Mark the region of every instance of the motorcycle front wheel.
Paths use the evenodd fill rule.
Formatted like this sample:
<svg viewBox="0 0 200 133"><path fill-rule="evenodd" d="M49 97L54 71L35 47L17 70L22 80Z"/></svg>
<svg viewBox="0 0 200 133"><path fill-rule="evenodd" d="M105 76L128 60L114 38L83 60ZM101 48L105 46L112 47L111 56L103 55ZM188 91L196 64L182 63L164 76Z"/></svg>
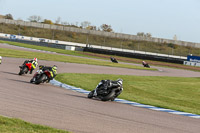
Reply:
<svg viewBox="0 0 200 133"><path fill-rule="evenodd" d="M46 75L44 74L42 74L35 82L35 84L39 84L43 82L45 79Z"/></svg>

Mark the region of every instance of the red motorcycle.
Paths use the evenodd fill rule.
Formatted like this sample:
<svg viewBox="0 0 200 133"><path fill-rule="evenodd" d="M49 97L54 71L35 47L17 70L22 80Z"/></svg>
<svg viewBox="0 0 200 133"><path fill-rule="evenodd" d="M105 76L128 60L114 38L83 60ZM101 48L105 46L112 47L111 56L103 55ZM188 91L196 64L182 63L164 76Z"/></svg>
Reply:
<svg viewBox="0 0 200 133"><path fill-rule="evenodd" d="M25 61L20 67L19 65L20 70L19 75L25 74L29 73L27 72L30 71L32 66L32 63L28 62Z"/></svg>
<svg viewBox="0 0 200 133"><path fill-rule="evenodd" d="M48 82L51 78L51 73L47 70L42 71L44 70L38 70L34 75L32 79L31 78L30 83L40 84L41 83Z"/></svg>

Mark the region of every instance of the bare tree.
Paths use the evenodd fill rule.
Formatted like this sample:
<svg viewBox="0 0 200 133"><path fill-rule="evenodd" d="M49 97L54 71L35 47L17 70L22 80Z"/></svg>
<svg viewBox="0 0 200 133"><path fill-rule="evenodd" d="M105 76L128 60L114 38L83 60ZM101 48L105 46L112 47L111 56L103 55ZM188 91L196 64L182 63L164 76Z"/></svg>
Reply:
<svg viewBox="0 0 200 133"><path fill-rule="evenodd" d="M42 22L43 20L44 19L40 16L37 16L37 22Z"/></svg>
<svg viewBox="0 0 200 133"><path fill-rule="evenodd" d="M76 26L78 27L79 22L76 22Z"/></svg>
<svg viewBox="0 0 200 133"><path fill-rule="evenodd" d="M177 41L177 35L174 35L173 40Z"/></svg>
<svg viewBox="0 0 200 133"><path fill-rule="evenodd" d="M97 30L97 27L95 26L89 26L87 27L86 28L86 29L93 30Z"/></svg>
<svg viewBox="0 0 200 133"><path fill-rule="evenodd" d="M24 21L20 18L18 18L17 21Z"/></svg>
<svg viewBox="0 0 200 133"><path fill-rule="evenodd" d="M144 37L145 35L145 33L143 32L139 32L138 31L137 36L141 36Z"/></svg>
<svg viewBox="0 0 200 133"><path fill-rule="evenodd" d="M69 23L65 21L66 22L61 22L62 25L69 25Z"/></svg>
<svg viewBox="0 0 200 133"><path fill-rule="evenodd" d="M61 20L61 17L58 17L55 22L56 24L60 24Z"/></svg>
<svg viewBox="0 0 200 133"><path fill-rule="evenodd" d="M10 14L6 14L5 17L5 19L9 19L13 20L13 16Z"/></svg>
<svg viewBox="0 0 200 133"><path fill-rule="evenodd" d="M146 33L146 37L152 37L152 34L150 33Z"/></svg>
<svg viewBox="0 0 200 133"><path fill-rule="evenodd" d="M31 22L37 22L37 16L35 15L31 16L27 19Z"/></svg>
<svg viewBox="0 0 200 133"><path fill-rule="evenodd" d="M91 25L91 23L87 21L83 21L85 22L81 22L81 27L84 28L85 28Z"/></svg>
<svg viewBox="0 0 200 133"><path fill-rule="evenodd" d="M146 37L152 37L152 34L150 33L146 33L146 34L143 32L139 32L138 31L137 36Z"/></svg>
<svg viewBox="0 0 200 133"><path fill-rule="evenodd" d="M113 28L112 30L111 25L103 24L99 27L103 30L101 31L112 32L113 30Z"/></svg>
<svg viewBox="0 0 200 133"><path fill-rule="evenodd" d="M31 22L42 22L43 20L41 16L33 15L34 16L31 16L27 19Z"/></svg>

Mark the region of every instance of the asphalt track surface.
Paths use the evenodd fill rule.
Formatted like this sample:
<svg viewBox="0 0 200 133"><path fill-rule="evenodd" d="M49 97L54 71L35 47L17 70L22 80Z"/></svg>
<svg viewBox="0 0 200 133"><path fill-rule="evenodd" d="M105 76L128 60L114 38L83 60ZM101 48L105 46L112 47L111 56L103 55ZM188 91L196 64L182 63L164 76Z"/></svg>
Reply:
<svg viewBox="0 0 200 133"><path fill-rule="evenodd" d="M86 65L71 63L59 63L60 64L59 66L59 70L57 70L61 73L65 72L70 73L91 73L108 74L127 75L147 76L162 76L181 77L200 77L200 72L189 71L180 69L174 69L165 67L150 66L153 68L155 68L159 70L160 71L149 71L145 70L127 69L122 68L106 67L98 66ZM36 52L40 52L44 53L44 51L41 51L24 48L19 47L0 43L0 48L5 48L21 50ZM39 59L39 64L50 65L55 64L57 65L58 63L51 62L46 62L44 61L42 62L41 63ZM126 64L142 66L141 64L128 63L124 63ZM86 58L84 57L78 57L81 58ZM58 54L56 53L51 53L54 54ZM95 59L98 60L102 60L100 59ZM106 61L110 61L108 60L103 60ZM69 56L71 55L67 55L65 56ZM46 53L48 53L47 51ZM62 53L61 55L63 55Z"/></svg>
<svg viewBox="0 0 200 133"><path fill-rule="evenodd" d="M0 115L10 117L19 118L26 121L38 124L50 126L56 128L67 130L76 133L199 133L200 129L200 119L196 119L184 116L176 115L163 112L155 111L143 108L131 106L115 102L104 102L97 100L88 99L85 94L78 93L48 84L35 85L29 83L29 82L33 75L28 74L23 76L18 75L19 70L18 66L23 63L24 59L18 58L8 58L4 57L0 68ZM59 68L58 73L68 72L73 73L75 72L80 73L97 73L120 74L128 73L130 75L146 75L146 73L151 74L144 70L136 70L120 68L105 67L99 66L57 62L49 61L40 61L38 63L46 65L52 65L56 64ZM176 76L195 77L199 76L198 72L187 71L183 70L173 69L174 73L168 68L163 68L163 70L154 73L153 76L164 75L175 76L174 72L177 72ZM180 74L178 73L183 71L184 73Z"/></svg>

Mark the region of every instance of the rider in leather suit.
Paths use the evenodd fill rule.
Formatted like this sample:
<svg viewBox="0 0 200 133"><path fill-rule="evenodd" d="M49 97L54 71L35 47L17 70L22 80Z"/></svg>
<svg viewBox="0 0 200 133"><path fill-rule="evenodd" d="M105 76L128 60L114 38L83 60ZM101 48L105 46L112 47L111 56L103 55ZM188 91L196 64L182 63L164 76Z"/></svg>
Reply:
<svg viewBox="0 0 200 133"><path fill-rule="evenodd" d="M123 85L122 87L123 81L122 79L119 79L115 81L109 80L101 80L101 81L97 86L95 89L94 94L93 96L97 96L98 95L97 92L100 87L103 87L104 89L113 88L120 87L120 91L118 92L117 93L115 96L116 97L121 94L121 93L123 90Z"/></svg>

